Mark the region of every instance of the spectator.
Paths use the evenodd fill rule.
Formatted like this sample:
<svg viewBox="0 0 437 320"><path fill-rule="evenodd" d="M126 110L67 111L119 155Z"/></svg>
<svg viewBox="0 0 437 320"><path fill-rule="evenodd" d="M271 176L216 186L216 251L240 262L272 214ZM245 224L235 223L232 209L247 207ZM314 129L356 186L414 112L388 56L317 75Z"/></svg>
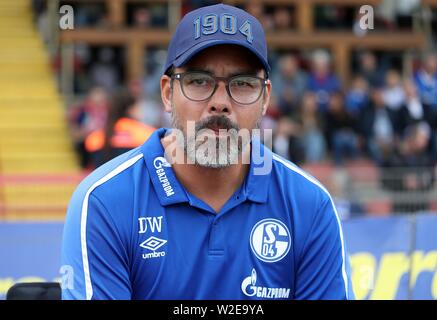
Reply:
<svg viewBox="0 0 437 320"><path fill-rule="evenodd" d="M276 128L275 136L273 140L273 150L281 156L294 162L299 164L303 162L304 158L303 148L300 142L299 135L300 135L301 127L297 122L293 120L288 117L281 117L278 122Z"/></svg>
<svg viewBox="0 0 437 320"><path fill-rule="evenodd" d="M120 81L115 61L115 53L113 49L108 47L103 47L98 52L97 62L93 63L90 69L91 82L93 86L99 86L105 88L109 92L113 91L119 84Z"/></svg>
<svg viewBox="0 0 437 320"><path fill-rule="evenodd" d="M381 87L383 84L383 73L378 66L377 60L375 54L369 51L365 51L359 55L358 74L365 78L370 87L370 88Z"/></svg>
<svg viewBox="0 0 437 320"><path fill-rule="evenodd" d="M345 158L348 157L354 158L358 156L359 152L359 142L357 133L355 132L356 128L356 121L347 111L344 104L343 94L339 91L331 93L327 112L325 115L325 134L332 151L335 165L340 167L343 163Z"/></svg>
<svg viewBox="0 0 437 320"><path fill-rule="evenodd" d="M280 110L283 115L288 115L293 112L299 104L306 87L307 81L307 75L299 69L299 64L297 58L289 52L280 57L279 59L277 71L273 73L272 80L276 84L273 88L276 96L277 96Z"/></svg>
<svg viewBox="0 0 437 320"><path fill-rule="evenodd" d="M133 26L134 28L145 29L150 27L151 23L151 17L150 12L147 8L143 7L139 7L134 10L133 17Z"/></svg>
<svg viewBox="0 0 437 320"><path fill-rule="evenodd" d="M307 89L311 91L315 92L317 99L318 107L321 112L326 112L329 102L331 93L341 90L340 82L335 74L331 72L331 65L330 67L331 60L330 55L326 51L322 50L318 50L313 53L311 63L311 73L309 77L308 82Z"/></svg>
<svg viewBox="0 0 437 320"><path fill-rule="evenodd" d="M291 23L292 21L291 16L290 9L286 7L279 6L274 9L273 18L274 30L287 30L291 29Z"/></svg>
<svg viewBox="0 0 437 320"><path fill-rule="evenodd" d="M326 144L323 136L322 127L322 121L317 110L316 96L311 92L306 92L303 97L300 111L301 133L301 139L304 151L305 158L305 162L321 162L324 156L326 149Z"/></svg>
<svg viewBox="0 0 437 320"><path fill-rule="evenodd" d="M386 73L385 82L385 86L383 90L383 97L385 105L389 108L397 112L405 102L405 94L400 75L398 71L394 70L390 70Z"/></svg>
<svg viewBox="0 0 437 320"><path fill-rule="evenodd" d="M123 89L115 94L111 102L108 116L104 129L97 130L88 135L85 142L86 149L92 156L92 162L94 168L99 166L117 156L144 143L156 128L143 124L141 121L143 117L141 107L137 102L134 96L127 90Z"/></svg>
<svg viewBox="0 0 437 320"><path fill-rule="evenodd" d="M421 98L424 103L429 105L437 112L437 53L427 53L423 59L423 63L421 67L414 75L414 79L419 92Z"/></svg>
<svg viewBox="0 0 437 320"><path fill-rule="evenodd" d="M398 140L397 135L397 130L396 117L393 110L387 108L384 101L382 89L373 89L371 96L371 104L361 112L359 124L359 130L363 140L364 149L370 156L373 161L380 165L390 157L394 147Z"/></svg>
<svg viewBox="0 0 437 320"><path fill-rule="evenodd" d="M429 106L429 119L432 131L431 142L432 156L435 163L437 163L437 54L429 52L424 55L421 68L415 73L413 78L417 87L421 99L424 104Z"/></svg>
<svg viewBox="0 0 437 320"><path fill-rule="evenodd" d="M429 105L425 103L420 99L418 91L415 85L414 81L408 79L404 81L404 88L406 95L406 103L401 110L401 118L403 119L403 123L404 129L416 123L422 122L426 122L430 129L431 135L430 140L429 151L432 158L434 162L437 162L437 109L434 109Z"/></svg>
<svg viewBox="0 0 437 320"><path fill-rule="evenodd" d="M84 102L76 106L73 106L69 111L68 116L68 120L72 137L74 142L75 148L79 155L82 168L88 168L91 164L90 156L85 147L85 138L92 132L103 128L106 121L108 109L108 100L106 92L103 88L95 87L90 92Z"/></svg>
<svg viewBox="0 0 437 320"><path fill-rule="evenodd" d="M422 121L427 122L430 127L431 125L432 117L431 110L430 106L422 102L418 94L417 89L414 82L408 79L404 81L404 91L406 96L405 103L401 108L401 113L400 117L402 121L403 130L411 125Z"/></svg>
<svg viewBox="0 0 437 320"><path fill-rule="evenodd" d="M398 136L402 136L405 125L402 108L406 102L406 98L401 78L399 72L395 70L389 70L386 74L385 81L385 85L382 90L382 97L384 101L384 105L390 110L391 116L393 120L395 133Z"/></svg>
<svg viewBox="0 0 437 320"><path fill-rule="evenodd" d="M351 114L356 117L368 106L369 102L369 87L366 79L362 76L358 75L353 79L351 88L348 92L346 96L346 105L347 111Z"/></svg>

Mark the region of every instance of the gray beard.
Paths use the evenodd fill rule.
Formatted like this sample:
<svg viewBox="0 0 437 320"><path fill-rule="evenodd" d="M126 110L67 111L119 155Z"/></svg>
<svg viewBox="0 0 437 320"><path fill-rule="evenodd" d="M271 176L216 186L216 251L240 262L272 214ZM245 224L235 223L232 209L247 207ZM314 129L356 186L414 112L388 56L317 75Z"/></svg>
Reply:
<svg viewBox="0 0 437 320"><path fill-rule="evenodd" d="M242 147L238 140L238 132L234 130L231 131L234 131L227 136L213 139L210 138L202 143L202 139L194 139L194 137L190 137L186 146L185 151L188 157L198 165L208 168L212 168L219 169L228 167L233 164L237 164L242 151ZM196 137L197 135L197 129L196 131Z"/></svg>
<svg viewBox="0 0 437 320"><path fill-rule="evenodd" d="M198 132L205 129L204 122L197 122L195 126L195 135L187 137L187 134L176 115L174 103L172 101L172 113L171 117L172 121L172 127L181 131L184 137L183 141L183 145L179 144L178 146L183 150L189 162L206 168L221 169L226 168L232 165L237 164L244 150L250 142L250 139L240 139L238 126L234 125L232 129L226 130L228 134L214 139L210 136L206 139L206 137ZM261 117L257 120L256 128L258 128L260 123Z"/></svg>

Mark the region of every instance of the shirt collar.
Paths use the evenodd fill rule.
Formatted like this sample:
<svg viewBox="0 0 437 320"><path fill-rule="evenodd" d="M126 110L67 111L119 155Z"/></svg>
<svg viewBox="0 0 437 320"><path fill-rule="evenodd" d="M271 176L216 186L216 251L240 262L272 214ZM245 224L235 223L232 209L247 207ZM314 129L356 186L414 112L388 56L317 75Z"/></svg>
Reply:
<svg viewBox="0 0 437 320"><path fill-rule="evenodd" d="M253 138L251 142L251 156L250 167L246 182L246 194L248 199L255 202L263 203L267 201L269 186L273 164L272 152L261 143L257 138Z"/></svg>
<svg viewBox="0 0 437 320"><path fill-rule="evenodd" d="M155 131L141 147L145 162L154 188L160 202L164 206L184 202L189 202L188 196L185 190L177 179L170 165L165 158L164 149L160 140L166 133L170 129L162 128ZM257 139L252 139L251 158L249 171L244 184L244 192L248 200L255 202L263 203L267 201L269 185L272 167L272 152L267 148Z"/></svg>
<svg viewBox="0 0 437 320"><path fill-rule="evenodd" d="M160 140L168 130L166 128L162 128L153 132L147 141L141 147L149 174L154 188L160 202L162 206L188 201L188 197L184 189L177 179L171 167L171 164L166 160L163 146Z"/></svg>

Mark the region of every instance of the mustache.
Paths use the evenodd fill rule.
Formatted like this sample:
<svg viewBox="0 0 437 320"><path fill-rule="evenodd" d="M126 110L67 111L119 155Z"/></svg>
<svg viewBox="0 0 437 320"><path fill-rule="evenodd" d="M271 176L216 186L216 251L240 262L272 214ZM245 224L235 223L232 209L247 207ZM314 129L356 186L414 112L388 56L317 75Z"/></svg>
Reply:
<svg viewBox="0 0 437 320"><path fill-rule="evenodd" d="M212 116L200 121L196 123L195 128L196 132L205 129L213 127L216 127L227 130L234 129L238 131L240 130L240 128L237 124L233 122L228 118L224 116Z"/></svg>

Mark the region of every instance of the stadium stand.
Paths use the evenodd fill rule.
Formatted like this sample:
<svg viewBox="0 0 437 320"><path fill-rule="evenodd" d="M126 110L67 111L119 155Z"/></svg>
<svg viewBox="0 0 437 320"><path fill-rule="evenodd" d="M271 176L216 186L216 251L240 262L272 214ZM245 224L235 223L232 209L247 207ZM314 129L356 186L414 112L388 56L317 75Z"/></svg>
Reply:
<svg viewBox="0 0 437 320"><path fill-rule="evenodd" d="M0 105L0 217L62 217L73 188L86 173L89 167L80 168L80 163L73 152L73 138L69 136L64 115L83 103L96 86L104 87L110 95L115 87L137 82L146 93L137 95L145 111L144 122L155 127L169 125L161 112L157 85L163 57L172 30L183 14L197 6L218 1L174 0L89 0L29 1L19 0L1 3L0 64L2 69ZM437 9L437 0L423 0L420 7L396 8L384 0L372 0L365 3L375 8L375 30L361 31L357 26L359 18L358 9L364 3L356 0L227 0L223 2L244 7L258 17L265 26L274 76L280 79L281 56L291 55L301 80L317 78L312 59L317 56L327 61L332 78L342 85L331 92L338 97L336 104L345 104L346 110L358 124L363 119L360 108L371 109L374 89L380 90L386 107L392 108L394 93L403 91L402 82L389 86L385 78L388 71L398 74L401 82L422 67L422 53L433 49L436 27L425 13ZM388 215L401 208L414 213L419 207L395 206L397 199L407 198L412 202L426 202L429 210L437 209L436 189L433 179L429 189L421 193L385 187L387 177L398 183L396 175L387 174L391 168L378 162L366 135L362 136L361 127L338 121L350 131L326 129L326 114L317 109L317 135L326 141L315 152L315 161L306 161L305 156L305 139L313 138L312 117L301 113L299 99L291 102L279 94L273 100L264 127L273 129L273 149L301 165L327 186L347 213L343 217L353 214ZM56 25L60 17L59 7L66 4L74 7L75 25L73 30L62 30ZM352 145L359 157L335 163L333 143L336 139L334 144L342 159ZM303 93L310 88L318 99L324 88L313 85L304 87ZM311 130L305 138L296 129ZM34 8L33 25L30 2ZM280 135L279 127L285 132L285 137ZM435 135L435 122L430 124Z"/></svg>
<svg viewBox="0 0 437 320"><path fill-rule="evenodd" d="M80 173L77 158L72 148L64 116L64 110L62 98L58 91L48 54L40 36L32 22L32 13L29 1L19 0L17 1L1 1L0 6L0 172L0 218L16 219L24 218L63 217L68 200L77 181L67 183L56 176Z"/></svg>

